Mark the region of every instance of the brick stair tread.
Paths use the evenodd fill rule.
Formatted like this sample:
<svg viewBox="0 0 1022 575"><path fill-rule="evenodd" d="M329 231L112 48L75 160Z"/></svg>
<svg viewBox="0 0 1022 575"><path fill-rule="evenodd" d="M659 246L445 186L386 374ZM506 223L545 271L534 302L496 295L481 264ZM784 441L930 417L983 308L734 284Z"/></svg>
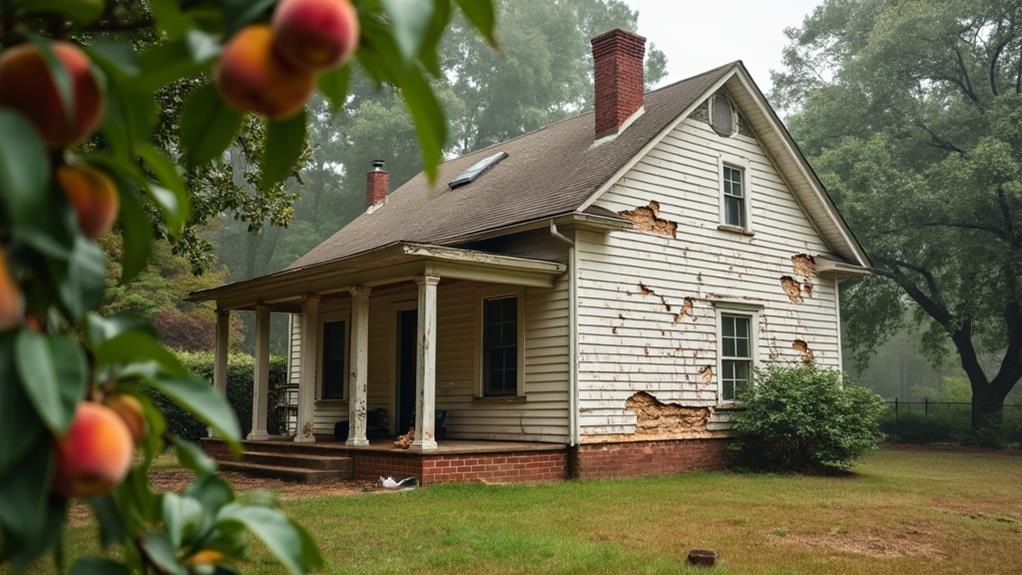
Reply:
<svg viewBox="0 0 1022 575"><path fill-rule="evenodd" d="M350 469L353 463L351 456L335 455L322 455L287 453L271 451L245 451L240 462L268 465L274 465L287 467L326 470L341 470Z"/></svg>
<svg viewBox="0 0 1022 575"><path fill-rule="evenodd" d="M223 471L238 472L252 476L279 479L298 482L317 483L351 479L351 470L335 470L313 469L274 465L269 465L238 461L222 461L219 468Z"/></svg>

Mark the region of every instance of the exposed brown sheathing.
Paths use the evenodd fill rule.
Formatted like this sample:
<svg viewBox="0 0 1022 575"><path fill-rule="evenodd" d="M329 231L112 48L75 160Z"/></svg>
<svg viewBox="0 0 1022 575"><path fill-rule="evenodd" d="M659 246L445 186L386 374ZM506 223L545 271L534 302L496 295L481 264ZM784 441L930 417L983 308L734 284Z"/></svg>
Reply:
<svg viewBox="0 0 1022 575"><path fill-rule="evenodd" d="M816 275L816 264L814 259L812 256L805 254L797 254L791 258L793 272L797 275L806 278L810 278Z"/></svg>
<svg viewBox="0 0 1022 575"><path fill-rule="evenodd" d="M701 383L705 385L712 383L713 371L711 366L704 366L699 372Z"/></svg>
<svg viewBox="0 0 1022 575"><path fill-rule="evenodd" d="M679 312L675 316L675 321L680 322L687 316L691 316L693 310L694 304L693 298L689 297L684 297L683 303Z"/></svg>
<svg viewBox="0 0 1022 575"><path fill-rule="evenodd" d="M814 353L810 348L807 342L801 339L795 339L792 343L792 348L799 352L802 356L803 363L812 364L815 359Z"/></svg>
<svg viewBox="0 0 1022 575"><path fill-rule="evenodd" d="M783 289L792 303L803 303L802 290L802 284L790 276L785 275L780 278L780 283Z"/></svg>
<svg viewBox="0 0 1022 575"><path fill-rule="evenodd" d="M625 401L625 409L634 412L636 416L636 423L635 434L660 438L681 438L692 435L700 435L706 431L706 424L710 415L710 409L706 407L689 407L674 403L663 403L649 393L643 392L637 392Z"/></svg>
<svg viewBox="0 0 1022 575"><path fill-rule="evenodd" d="M660 217L660 205L656 200L651 200L647 206L638 207L632 210L627 210L619 212L621 216L631 221L638 231L666 237L676 238L677 227L677 223L664 219Z"/></svg>

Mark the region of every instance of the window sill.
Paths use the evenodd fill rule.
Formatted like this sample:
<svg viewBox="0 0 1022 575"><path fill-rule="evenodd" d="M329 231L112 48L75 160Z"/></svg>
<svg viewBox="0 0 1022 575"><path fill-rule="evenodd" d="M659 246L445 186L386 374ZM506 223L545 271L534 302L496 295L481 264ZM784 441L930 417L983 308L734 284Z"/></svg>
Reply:
<svg viewBox="0 0 1022 575"><path fill-rule="evenodd" d="M734 401L725 401L727 402L720 403L715 406L715 411L742 411L746 409L744 402Z"/></svg>
<svg viewBox="0 0 1022 575"><path fill-rule="evenodd" d="M724 224L719 224L717 227L718 230L743 235L750 237L752 237L756 234L750 229L732 225Z"/></svg>
<svg viewBox="0 0 1022 575"><path fill-rule="evenodd" d="M511 396L507 395L503 396L477 396L472 397L474 402L497 403L524 403L528 400L526 396Z"/></svg>
<svg viewBox="0 0 1022 575"><path fill-rule="evenodd" d="M329 399L317 398L316 401L317 404L346 404L348 403L346 399Z"/></svg>

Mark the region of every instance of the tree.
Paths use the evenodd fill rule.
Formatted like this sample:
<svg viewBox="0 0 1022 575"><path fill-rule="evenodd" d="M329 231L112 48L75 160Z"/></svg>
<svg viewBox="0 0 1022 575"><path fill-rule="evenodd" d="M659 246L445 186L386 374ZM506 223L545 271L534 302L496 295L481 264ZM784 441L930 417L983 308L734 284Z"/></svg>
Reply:
<svg viewBox="0 0 1022 575"><path fill-rule="evenodd" d="M119 273L122 285L138 279L152 261L154 230L180 242L198 205L195 175L223 170L230 146L256 134L260 138L256 187L272 192L299 164L307 141L305 105L315 88L337 109L345 102L352 66L360 66L374 82L396 89L412 118L425 172L434 179L446 137L446 120L426 76L439 74L435 48L453 13L462 12L479 33L493 43L494 6L487 0L438 0L409 4L387 0L291 0L194 1L10 0L0 2L0 564L19 574L50 551L59 573L65 571L61 540L72 499L93 507L100 545L119 551L77 560L71 573L236 573L245 559L246 533L254 535L287 573L299 574L323 565L311 535L281 512L270 498L239 499L200 448L168 432L164 415L150 397L155 392L196 417L240 453L240 426L227 401L160 343L150 322L136 314L101 312L109 273ZM196 478L180 493L153 493L148 478L149 466L168 443ZM176 120L169 125L160 97L190 83ZM120 261L110 267L98 242L115 232L107 247ZM160 138L164 130L176 130L179 138L162 148ZM142 40L110 37L124 31L136 31Z"/></svg>
<svg viewBox="0 0 1022 575"><path fill-rule="evenodd" d="M1022 377L1022 103L1022 3L1004 0L828 0L807 17L800 28L787 31L791 41L785 52L785 71L774 76L776 101L792 111L790 126L874 263L874 277L848 284L842 299L847 334L861 357L865 357L901 322L907 311L927 328L921 342L929 353L940 356L948 346L954 349L971 385L974 428L1000 421L1004 398ZM994 370L984 369L979 357L994 353L1001 359Z"/></svg>

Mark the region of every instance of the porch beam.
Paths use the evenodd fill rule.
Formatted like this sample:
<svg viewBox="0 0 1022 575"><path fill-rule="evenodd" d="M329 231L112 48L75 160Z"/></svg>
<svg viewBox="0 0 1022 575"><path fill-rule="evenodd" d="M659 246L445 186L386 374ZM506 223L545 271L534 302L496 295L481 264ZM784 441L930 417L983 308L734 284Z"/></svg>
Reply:
<svg viewBox="0 0 1022 575"><path fill-rule="evenodd" d="M270 320L270 307L265 305L258 305L256 309L255 336L255 358L254 377L252 395L252 413L251 430L246 439L257 441L270 439L267 427L269 384L269 342Z"/></svg>
<svg viewBox="0 0 1022 575"><path fill-rule="evenodd" d="M213 382L215 391L222 397L226 398L228 365L230 318L230 311L219 307L216 311L215 346L215 356ZM214 436L214 431L210 427L207 432L210 437Z"/></svg>
<svg viewBox="0 0 1022 575"><path fill-rule="evenodd" d="M353 446L365 446L369 444L367 437L367 389L369 308L371 287L352 287L350 291L352 298L351 321L351 333L349 387L349 429L346 445Z"/></svg>
<svg viewBox="0 0 1022 575"><path fill-rule="evenodd" d="M294 442L314 442L314 418L319 342L319 329L318 312L320 300L319 295L307 295L302 303L301 326L301 356L298 410L298 426Z"/></svg>
<svg viewBox="0 0 1022 575"><path fill-rule="evenodd" d="M434 427L435 417L436 330L437 287L440 280L440 276L427 275L416 278L418 289L418 312L416 366L416 409L415 436L410 448L418 450L435 450L437 446Z"/></svg>

